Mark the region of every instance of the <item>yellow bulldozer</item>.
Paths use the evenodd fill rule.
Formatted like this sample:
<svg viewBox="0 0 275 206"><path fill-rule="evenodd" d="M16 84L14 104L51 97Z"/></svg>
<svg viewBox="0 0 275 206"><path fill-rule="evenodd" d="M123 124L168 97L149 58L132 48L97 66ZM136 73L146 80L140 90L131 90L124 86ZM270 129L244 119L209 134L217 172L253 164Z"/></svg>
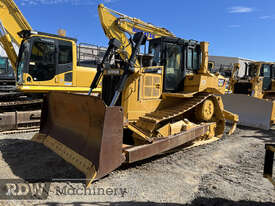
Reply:
<svg viewBox="0 0 275 206"><path fill-rule="evenodd" d="M40 132L31 140L42 143L81 171L86 175L87 185L90 185L93 180L101 178L117 168L123 163L130 163L148 158L187 143L191 146L207 143L217 140L223 135L225 127L225 119L232 119L235 125L238 120L237 116L224 110L221 98L214 94L223 94L225 90L225 78L217 74L211 74L208 70L208 43L174 37L172 33L166 30L127 16L107 8L100 4L98 8L100 20L106 36L110 39L108 48L101 63L97 68L97 73L91 85L90 95L102 80L102 92L100 97L87 95L57 92L50 92L44 100L41 122ZM147 53L141 53L141 47L149 49ZM130 38L126 38L128 33Z"/></svg>
<svg viewBox="0 0 275 206"><path fill-rule="evenodd" d="M271 62L251 62L245 65L244 71L240 71L240 66L238 63L234 64L234 68L230 80L230 89L232 92L232 94L222 96L224 104L225 109L230 111L239 115L239 124L241 125L258 128L266 130L269 130L272 124L274 124L275 118L275 106L274 102L275 94L275 63Z"/></svg>

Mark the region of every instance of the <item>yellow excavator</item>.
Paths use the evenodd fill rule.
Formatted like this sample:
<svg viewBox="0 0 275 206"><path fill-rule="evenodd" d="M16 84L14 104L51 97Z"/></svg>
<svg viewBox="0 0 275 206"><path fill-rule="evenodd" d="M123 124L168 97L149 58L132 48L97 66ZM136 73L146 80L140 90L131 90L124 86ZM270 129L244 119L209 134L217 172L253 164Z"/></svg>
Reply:
<svg viewBox="0 0 275 206"><path fill-rule="evenodd" d="M96 68L97 62L81 58L83 52L87 53L88 47L84 48L78 45L76 39L63 36L34 31L13 0L0 0L0 42L7 55L16 75L16 91L13 89L0 93L0 131L7 130L33 128L39 126L40 116L40 111L42 100L40 95L34 95L34 93L44 94L50 91L83 92L87 93L90 89L90 85L96 73ZM88 51L90 55L94 53L99 54L103 51ZM97 92L102 91L98 87ZM20 48L18 53L16 47ZM96 60L96 56L91 59Z"/></svg>
<svg viewBox="0 0 275 206"><path fill-rule="evenodd" d="M232 92L232 94L223 96L224 107L230 111L238 114L240 119L239 124L241 125L264 129L265 130L269 130L271 125L275 123L275 106L274 102L275 96L275 63L271 62L251 62L245 65L244 71L240 71L240 66L238 63L234 64L234 68L230 80L230 89Z"/></svg>
<svg viewBox="0 0 275 206"><path fill-rule="evenodd" d="M79 94L56 92L51 92L45 97L42 112L40 132L31 140L42 143L80 170L86 175L87 185L90 185L93 180L101 178L117 168L123 163L130 163L148 158L187 143L191 146L208 143L217 140L223 135L225 126L225 117L229 117L236 122L238 117L224 110L221 98L214 94L223 94L225 90L225 80L222 76L211 74L208 70L208 43L174 37L174 35L166 30L127 16L107 8L100 4L98 10L101 23L106 36L110 39L108 48L93 80L89 94L93 93L102 78L102 92L101 97ZM142 46L148 49L148 53L140 53Z"/></svg>
<svg viewBox="0 0 275 206"><path fill-rule="evenodd" d="M7 91L14 89L15 89L15 76L12 68L11 65L10 65L7 57L1 57L0 55L0 92Z"/></svg>
<svg viewBox="0 0 275 206"><path fill-rule="evenodd" d="M0 41L8 56L17 76L17 89L24 92L45 92L53 90L75 92L88 92L90 84L96 71L96 65L89 67L78 66L82 63L77 61L77 39L57 35L34 31L29 24L13 0L0 0L0 6L1 34ZM16 53L16 49L14 48L14 44L19 45L20 47L18 56Z"/></svg>

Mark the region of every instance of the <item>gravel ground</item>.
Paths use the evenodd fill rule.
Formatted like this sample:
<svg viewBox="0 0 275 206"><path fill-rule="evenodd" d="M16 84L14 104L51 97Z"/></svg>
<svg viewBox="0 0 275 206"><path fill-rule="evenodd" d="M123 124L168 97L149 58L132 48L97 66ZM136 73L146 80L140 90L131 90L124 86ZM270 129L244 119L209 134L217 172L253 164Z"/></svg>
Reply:
<svg viewBox="0 0 275 206"><path fill-rule="evenodd" d="M0 201L0 205L77 205L142 205L183 205L239 205L243 206L254 205L264 206L269 205L275 205L275 190L271 183L262 177L264 157L264 143L275 139L275 129L269 131L253 130L243 127L237 129L234 135L229 136L225 135L221 140L205 145L188 149L180 148L168 154L164 154L139 163L123 166L104 178L96 182L92 186L91 194L71 194L68 189L84 189L84 181L79 179L86 177L72 166L64 161L42 145L29 141L34 133L0 136L0 179L12 179L16 178L25 179L55 179L50 185L49 195L46 200L24 201ZM62 193L66 188L67 194ZM75 179L74 181L66 179Z"/></svg>

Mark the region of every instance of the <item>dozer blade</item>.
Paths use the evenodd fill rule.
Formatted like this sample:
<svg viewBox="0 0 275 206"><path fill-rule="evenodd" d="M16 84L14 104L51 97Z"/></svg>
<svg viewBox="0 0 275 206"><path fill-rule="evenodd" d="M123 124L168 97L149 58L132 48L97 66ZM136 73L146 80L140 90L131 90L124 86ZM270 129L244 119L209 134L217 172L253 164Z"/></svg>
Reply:
<svg viewBox="0 0 275 206"><path fill-rule="evenodd" d="M271 122L271 118L273 103L272 101L268 101L263 99L260 99L246 95L240 94L232 94L228 95L223 95L222 98L224 104L224 108L229 111L231 112L239 115L239 122L238 124L246 126L268 130L270 129Z"/></svg>
<svg viewBox="0 0 275 206"><path fill-rule="evenodd" d="M64 93L58 92L52 92L45 97L42 110L40 132L33 137L33 141L42 143L85 174L87 181L86 183L88 187L93 180L101 178L115 169L120 166L123 161L122 150L123 128L123 113L121 107L107 107L100 98L86 95Z"/></svg>

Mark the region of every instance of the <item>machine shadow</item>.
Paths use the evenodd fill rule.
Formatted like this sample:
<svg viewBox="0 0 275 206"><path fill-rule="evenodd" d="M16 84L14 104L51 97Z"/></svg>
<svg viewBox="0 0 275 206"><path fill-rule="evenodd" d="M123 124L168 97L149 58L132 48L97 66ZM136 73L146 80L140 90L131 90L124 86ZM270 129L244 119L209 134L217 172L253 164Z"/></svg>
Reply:
<svg viewBox="0 0 275 206"><path fill-rule="evenodd" d="M14 174L16 176L25 180L29 182L39 182L43 181L52 182L65 182L63 181L79 182L85 184L85 175L75 168L75 167L68 163L55 153L43 145L29 140L15 139L1 139L0 142L1 147L0 148L3 158L10 168ZM133 163L129 164L123 164L115 170L125 170L146 164L155 160L163 158L177 152L184 150L186 146L190 145L187 143L164 153L159 154L150 158ZM109 176L109 173L108 175L100 179L103 179ZM192 149L191 147L186 150Z"/></svg>
<svg viewBox="0 0 275 206"><path fill-rule="evenodd" d="M270 142L275 141L275 127L273 127L269 130L265 130L254 128L243 126L238 125L238 128L242 130L249 131L253 131L257 134L255 135L242 135L242 137L247 138L254 138L259 139L263 141L263 143L267 143Z"/></svg>
<svg viewBox="0 0 275 206"><path fill-rule="evenodd" d="M53 152L40 143L33 142L29 140L13 139L0 139L0 147L2 156L5 161L9 166L12 171L16 176L25 180L29 182L52 181L52 180L57 182L61 179L85 179L85 176L75 168Z"/></svg>
<svg viewBox="0 0 275 206"><path fill-rule="evenodd" d="M43 205L52 206L58 206L62 204L62 205L67 206L65 205L76 206L88 205L99 206L150 206L272 206L275 204L271 202L259 202L242 200L240 201L234 201L221 198L215 198L197 197L197 198L193 200L189 205L189 203L185 204L175 203L166 203L146 202L137 202L133 201L119 202L91 202L89 203L85 202L81 202L63 203L51 202L40 204L35 204L35 206L45 206Z"/></svg>

